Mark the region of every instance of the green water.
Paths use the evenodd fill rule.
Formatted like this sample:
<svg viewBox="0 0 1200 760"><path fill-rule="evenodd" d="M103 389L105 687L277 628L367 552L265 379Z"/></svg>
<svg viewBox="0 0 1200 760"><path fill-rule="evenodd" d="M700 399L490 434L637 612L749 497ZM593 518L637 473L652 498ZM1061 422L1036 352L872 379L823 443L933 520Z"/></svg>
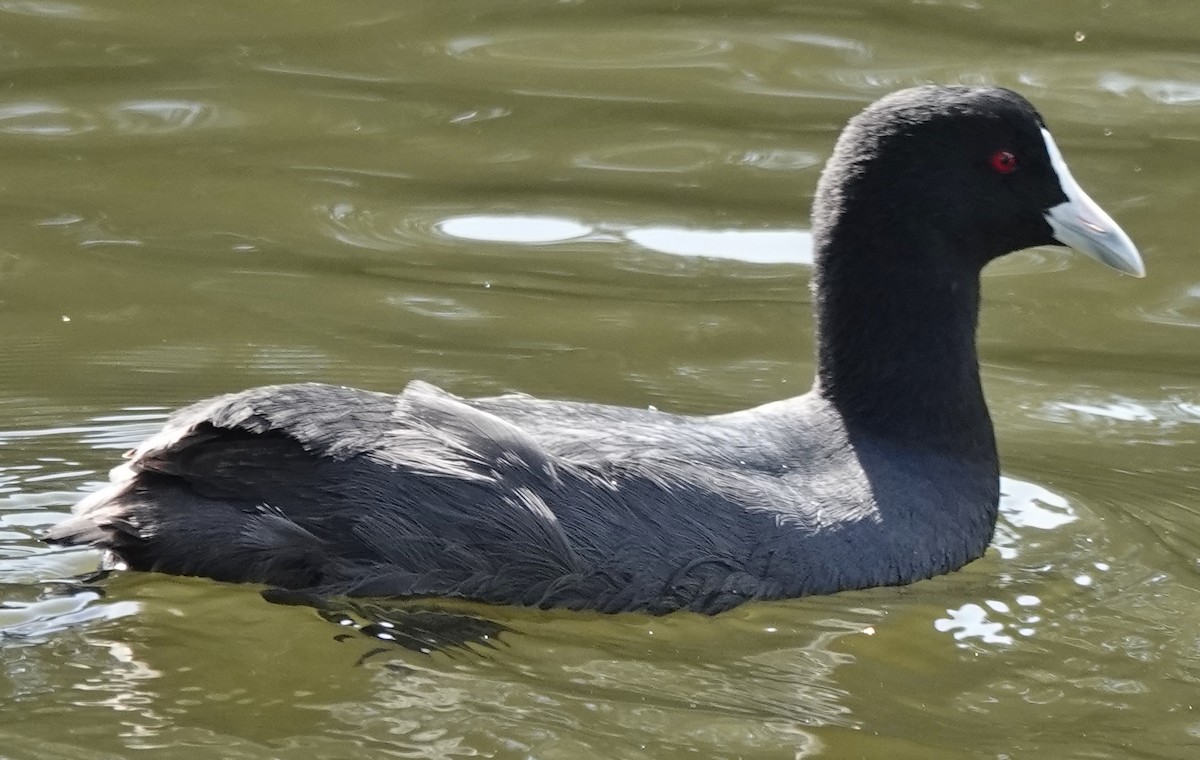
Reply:
<svg viewBox="0 0 1200 760"><path fill-rule="evenodd" d="M1200 186L1200 6L1192 0L717 2L470 0L343 2L0 0L0 758L456 757L549 758L1200 758L1200 256L1194 243ZM812 374L806 231L812 189L840 125L865 103L893 89L925 81L1007 84L1041 108L1078 179L1139 243L1151 276L1138 282L1055 248L1016 254L988 270L980 348L1007 479L995 548L962 572L912 586L741 608L716 618L616 616L476 608L511 629L495 648L428 656L380 646L303 608L269 605L252 588L133 574L70 595L58 581L93 568L93 553L49 550L36 539L176 404L261 383L316 380L394 391L418 377L465 395L510 391L693 412L721 412L803 392Z"/></svg>

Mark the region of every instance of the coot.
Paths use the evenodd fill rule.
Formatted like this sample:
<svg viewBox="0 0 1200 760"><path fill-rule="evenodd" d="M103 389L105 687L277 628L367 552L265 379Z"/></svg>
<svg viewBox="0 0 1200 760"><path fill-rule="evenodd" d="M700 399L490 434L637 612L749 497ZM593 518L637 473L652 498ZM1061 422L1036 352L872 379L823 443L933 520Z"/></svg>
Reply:
<svg viewBox="0 0 1200 760"><path fill-rule="evenodd" d="M1039 245L1065 244L1128 274L1143 276L1143 263L1128 236L1077 186L1036 109L1005 88L926 86L886 96L849 121L823 173L812 212L818 358L814 387L802 396L728 414L701 416L509 395L468 400L414 381L399 396L312 383L263 387L203 401L179 411L112 473L110 485L80 501L74 516L48 531L48 542L102 548L107 566L254 583L316 596L457 597L497 603L661 614L682 609L714 614L744 602L911 582L956 569L984 553L997 519L999 470L993 430L980 385L975 339L982 267L1004 253Z"/></svg>

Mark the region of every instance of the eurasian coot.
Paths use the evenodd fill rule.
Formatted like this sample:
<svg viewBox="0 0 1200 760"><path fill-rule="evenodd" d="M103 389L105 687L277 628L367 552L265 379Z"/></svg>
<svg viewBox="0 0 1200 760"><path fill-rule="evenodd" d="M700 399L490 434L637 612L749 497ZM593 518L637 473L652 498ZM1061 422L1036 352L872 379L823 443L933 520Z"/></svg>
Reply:
<svg viewBox="0 0 1200 760"><path fill-rule="evenodd" d="M264 387L207 400L181 410L113 472L111 484L81 501L74 516L50 530L47 541L102 548L106 565L264 585L318 595L467 598L495 603L658 613L684 609L713 614L752 599L791 597L915 581L958 568L985 552L997 518L999 469L992 427L980 384L975 342L981 268L1000 255L1035 245L1066 244L1126 273L1142 277L1144 267L1132 242L1073 180L1039 114L1023 97L1005 89L931 86L901 91L876 102L848 123L822 175L813 209L818 360L814 388L802 396L719 416L683 416L658 411L536 399L522 394L468 400L414 381L399 396L317 384Z"/></svg>

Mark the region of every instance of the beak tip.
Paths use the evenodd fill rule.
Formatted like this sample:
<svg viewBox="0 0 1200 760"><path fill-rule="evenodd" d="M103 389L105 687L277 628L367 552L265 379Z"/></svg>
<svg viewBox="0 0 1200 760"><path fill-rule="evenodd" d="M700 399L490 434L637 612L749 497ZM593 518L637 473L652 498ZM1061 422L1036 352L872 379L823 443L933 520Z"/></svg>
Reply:
<svg viewBox="0 0 1200 760"><path fill-rule="evenodd" d="M1118 263L1115 268L1135 278L1144 279L1147 273L1144 261L1132 242L1122 232L1123 244L1120 248L1122 255L1117 257Z"/></svg>
<svg viewBox="0 0 1200 760"><path fill-rule="evenodd" d="M1135 252L1132 256L1126 255L1114 260L1106 257L1097 256L1093 256L1110 267L1123 274L1139 279L1144 279L1146 276L1146 269L1143 261L1139 255Z"/></svg>

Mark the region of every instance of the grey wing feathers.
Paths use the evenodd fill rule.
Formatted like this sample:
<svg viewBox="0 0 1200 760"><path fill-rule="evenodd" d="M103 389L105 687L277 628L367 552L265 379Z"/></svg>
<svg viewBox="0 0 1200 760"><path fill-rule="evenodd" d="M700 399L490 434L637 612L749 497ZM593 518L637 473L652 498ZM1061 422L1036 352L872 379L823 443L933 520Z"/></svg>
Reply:
<svg viewBox="0 0 1200 760"><path fill-rule="evenodd" d="M48 537L52 541L100 546L139 558L130 542L141 540L143 553L158 545L151 568L179 572L163 565L168 548L177 556L198 553L178 546L187 540L200 546L234 539L240 547L262 547L262 555L302 546L301 554L311 560L322 546L327 558L317 575L348 581L358 563L447 570L446 539L461 544L458 560L466 565L491 565L505 557L534 554L561 574L578 564L554 514L530 485L553 481L556 469L550 457L518 428L427 385L414 383L400 397L314 384L271 387L220 397L180 410L161 431L138 447L108 488L82 501L76 518L57 526ZM231 578L235 571L209 567L187 567L194 573ZM213 551L202 564L234 562Z"/></svg>

